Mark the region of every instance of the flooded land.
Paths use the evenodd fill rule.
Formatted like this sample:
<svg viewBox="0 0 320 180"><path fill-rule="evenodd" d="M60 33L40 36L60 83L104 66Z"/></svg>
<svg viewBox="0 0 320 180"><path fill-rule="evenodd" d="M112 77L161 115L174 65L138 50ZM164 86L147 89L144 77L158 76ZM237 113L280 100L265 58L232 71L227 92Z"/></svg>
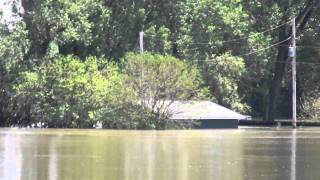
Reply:
<svg viewBox="0 0 320 180"><path fill-rule="evenodd" d="M126 179L141 180L153 179L158 180L187 180L228 179L235 180L264 179L269 180L284 179L317 179L320 175L319 167L320 161L320 128L305 128L294 130L290 128L278 129L273 128L249 129L244 128L232 130L201 130L157 131L92 130L31 129L0 129L0 179L29 180L41 179L58 180L68 180L72 179L83 180L99 180L105 179L122 180Z"/></svg>

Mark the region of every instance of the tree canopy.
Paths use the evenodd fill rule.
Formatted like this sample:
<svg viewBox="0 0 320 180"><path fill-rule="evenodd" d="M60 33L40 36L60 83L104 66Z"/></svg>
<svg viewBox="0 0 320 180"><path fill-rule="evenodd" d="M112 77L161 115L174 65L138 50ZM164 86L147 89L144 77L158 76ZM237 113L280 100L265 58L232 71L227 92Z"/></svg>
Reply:
<svg viewBox="0 0 320 180"><path fill-rule="evenodd" d="M301 119L319 118L320 85L319 81L320 33L320 0L276 0L272 1L258 0L232 0L227 2L222 0L158 0L152 1L132 0L78 0L74 1L58 0L16 0L10 2L12 18L6 20L0 11L0 126L19 125L28 125L41 119L51 126L81 127L90 126L97 122L104 122L106 127L128 128L161 127L148 124L143 125L140 114L157 113L141 108L143 104L137 102L148 95L150 99L165 99L170 94L176 94L170 99L206 98L225 106L256 118L272 121L276 118L291 118L291 69L289 65L288 49L290 45L291 27L290 21L295 17L297 29L298 56L297 77L298 114ZM143 55L136 54L139 50L139 34L144 31L144 48L147 53ZM125 106L130 109L126 113Z"/></svg>

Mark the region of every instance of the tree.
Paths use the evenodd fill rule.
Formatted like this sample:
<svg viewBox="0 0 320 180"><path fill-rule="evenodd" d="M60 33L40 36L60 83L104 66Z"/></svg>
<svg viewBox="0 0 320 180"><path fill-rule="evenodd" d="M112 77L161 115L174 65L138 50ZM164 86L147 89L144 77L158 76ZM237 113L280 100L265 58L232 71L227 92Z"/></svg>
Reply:
<svg viewBox="0 0 320 180"><path fill-rule="evenodd" d="M246 38L241 38L244 36L249 36L252 44L257 40L254 33L249 33L247 29L251 28L248 14L245 9L242 1L230 1L228 4L223 1L210 0L200 1L194 1L180 1L181 21L181 25L179 31L178 48L180 57L196 64L200 67L202 75L213 96L216 97L219 104L247 113L248 107L243 101L244 95L240 95L240 79L244 80L243 76L247 65L241 58L236 55L241 55L253 48ZM261 36L256 36L262 39Z"/></svg>
<svg viewBox="0 0 320 180"><path fill-rule="evenodd" d="M278 39L280 42L284 41L278 48L277 59L276 57L276 62L284 62L282 63L275 63L274 70L274 74L270 88L268 103L265 119L269 121L274 121L276 113L277 101L280 91L281 85L286 67L286 63L288 60L288 51L289 39L288 39L291 35L291 31L290 26L285 26L279 29ZM282 14L281 15L281 22L288 22L290 18L293 11L297 11L300 13L296 16L297 34L301 34L310 19L319 7L320 5L320 1L309 0L304 2L291 1L287 0L288 1L281 1L277 2Z"/></svg>
<svg viewBox="0 0 320 180"><path fill-rule="evenodd" d="M27 38L26 39L27 32L25 29L25 24L22 22L18 22L14 25L10 24L3 19L0 10L0 126L8 126L10 121L12 118L9 108L8 108L14 92L12 88L13 83L15 80L19 71L26 68L22 65L24 53L28 50L29 42Z"/></svg>
<svg viewBox="0 0 320 180"><path fill-rule="evenodd" d="M248 27L248 16L240 1L231 1L227 3L221 0L206 0L202 1L192 0L190 1L182 1L180 6L182 15L181 20L181 26L179 30L179 38L178 42L180 55L183 59L192 60L205 59L210 58L214 55L220 55L231 50L231 54L242 53L245 48L239 48L238 42L231 41L240 37L246 34L246 30ZM228 44L223 42L231 40Z"/></svg>
<svg viewBox="0 0 320 180"><path fill-rule="evenodd" d="M210 60L204 62L202 69L204 73L202 73L206 83L210 89L214 97L216 97L218 103L226 107L228 107L242 113L249 113L249 108L247 104L243 103L242 97L240 97L239 92L239 83L245 73L245 64L242 58L232 56L228 53L223 55L214 57Z"/></svg>
<svg viewBox="0 0 320 180"><path fill-rule="evenodd" d="M26 71L20 73L19 81L15 84L14 88L16 93L12 107L12 111L16 116L16 121L11 124L17 124L21 126L25 126L41 122L50 127L75 127L79 128L88 127L93 127L94 124L101 120L100 113L103 108L110 107L115 100L119 89L123 89L121 81L123 79L114 65L110 64L99 64L98 61L102 61L93 57L87 58L85 62L81 62L79 59L72 56L66 56L44 62L34 71Z"/></svg>
<svg viewBox="0 0 320 180"><path fill-rule="evenodd" d="M37 63L45 56L46 56L49 45L52 41L56 42L62 54L74 54L84 58L89 54L95 55L100 54L105 49L101 49L101 37L97 37L96 34L106 31L105 24L108 24L110 13L109 9L105 6L103 1L83 0L73 2L60 0L56 1L52 0L39 1L41 0L22 0L22 7L24 8L23 19L26 25L28 32L28 38L30 39L31 43L29 50L25 55L24 59L29 61L32 59Z"/></svg>
<svg viewBox="0 0 320 180"><path fill-rule="evenodd" d="M132 88L137 94L137 104L141 107L141 111L144 122L143 128L153 128L162 129L167 128L170 123L169 118L172 112L170 112L169 107L174 101L183 100L201 97L201 96L205 95L206 90L201 87L203 84L200 73L197 67L183 62L171 56L153 55L149 53L141 54L128 53L124 59L124 72L127 76L128 86Z"/></svg>
<svg viewBox="0 0 320 180"><path fill-rule="evenodd" d="M316 46L319 34L318 24L320 15L318 11L319 1L313 0L297 1L293 0L275 1L255 0L232 0L227 2L222 0L182 0L178 1L166 0L143 1L139 0L132 1L128 0L80 0L76 1L54 0L21 0L22 12L19 1L12 1L12 11L16 20L9 22L1 21L0 29L0 62L1 116L8 122L21 122L16 113L8 108L15 98L17 80L30 81L39 81L40 70L49 59L52 64L62 56L72 55L80 63L84 63L94 55L99 63L113 62L118 63L126 56L127 52L138 52L139 31L144 31L145 50L155 54L162 54L165 58L173 56L186 62L198 67L205 85L209 87L210 93L220 104L245 113L250 109L253 116L265 116L265 119L273 120L277 115L289 118L291 109L287 108L280 108L289 106L291 93L287 53L291 32L290 21L293 16L297 15L298 44ZM126 83L122 80L130 77L127 73L117 76L120 85L115 84L115 89L123 95L113 94L114 99L121 99L120 103L109 98L108 104L95 113L95 119L103 122L106 127L137 128L142 124L141 118L140 107L136 102L139 97L133 89L128 88L120 89ZM304 113L304 104L318 98L318 87L317 68L306 64L302 65L298 64L298 89L298 113ZM315 50L306 47L298 49L299 58L308 63L317 63L319 53ZM134 122L127 121L128 117L136 117ZM120 65L119 71L125 70L126 65ZM129 106L130 113L125 110ZM31 117L29 113L24 117ZM313 55L310 59L308 53ZM284 42L275 46L278 42ZM155 58L162 62L161 58ZM31 121L27 118L25 122Z"/></svg>
<svg viewBox="0 0 320 180"><path fill-rule="evenodd" d="M320 50L316 47L320 47L319 40L320 36L316 28L309 28L304 34L301 38L299 44L304 44L300 48L298 45L297 57L298 61L297 72L298 72L297 77L297 83L298 109L299 119L318 119L320 110L319 108L320 88L320 78L319 73L320 69L319 62ZM310 23L312 27L314 23L318 23L319 19L314 18ZM298 63L302 61L305 63Z"/></svg>

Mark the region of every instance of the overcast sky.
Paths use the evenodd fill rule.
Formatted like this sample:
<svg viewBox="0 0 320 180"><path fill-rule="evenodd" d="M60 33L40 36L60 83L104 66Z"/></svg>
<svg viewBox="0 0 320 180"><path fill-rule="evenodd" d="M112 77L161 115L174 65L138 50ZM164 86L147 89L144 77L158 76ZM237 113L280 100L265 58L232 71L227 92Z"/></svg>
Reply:
<svg viewBox="0 0 320 180"><path fill-rule="evenodd" d="M8 20L9 18L10 20L11 16L10 6L5 4L6 0L0 0L0 7L4 14L4 19Z"/></svg>
<svg viewBox="0 0 320 180"><path fill-rule="evenodd" d="M3 12L4 16L4 18L7 22L11 22L14 21L14 17L12 15L11 6L11 2L14 0L0 0L0 7Z"/></svg>

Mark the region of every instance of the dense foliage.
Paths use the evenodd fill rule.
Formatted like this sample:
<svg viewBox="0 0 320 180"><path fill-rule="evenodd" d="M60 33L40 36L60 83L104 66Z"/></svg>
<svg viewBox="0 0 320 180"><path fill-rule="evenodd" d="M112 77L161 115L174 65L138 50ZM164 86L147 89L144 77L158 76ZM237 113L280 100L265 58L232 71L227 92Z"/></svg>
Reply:
<svg viewBox="0 0 320 180"><path fill-rule="evenodd" d="M83 61L73 56L62 56L50 59L44 59L43 63L32 71L26 71L20 72L16 79L12 84L12 90L15 93L10 97L9 110L12 118L6 125L32 126L34 124L46 127L69 127L84 128L93 127L100 123L106 128L117 128L162 129L174 126L175 122L170 122L168 118L170 114L166 102L172 103L174 100L204 97L205 93L205 89L200 87L202 83L198 69L179 60L171 56L153 55L148 53L140 55L130 53L125 56L122 63L123 69L121 72L117 65L110 63L103 59L98 59L94 57L88 57Z"/></svg>
<svg viewBox="0 0 320 180"><path fill-rule="evenodd" d="M171 56L154 55L147 53L140 55L129 53L124 57L125 64L124 71L128 78L127 79L128 86L137 93L137 102L141 108L142 113L141 117L144 117L145 127L149 127L161 129L168 128L168 124L175 124L167 117L174 112L170 111L169 107L174 101L198 98L207 98L206 95L207 89L201 87L203 83L200 73L197 67L186 63Z"/></svg>
<svg viewBox="0 0 320 180"><path fill-rule="evenodd" d="M263 0L232 0L227 2L223 0L164 0L160 1L124 0L78 0L74 1L56 0L12 0L5 6L11 13L10 19L4 17L0 11L0 126L18 125L23 126L41 122L50 127L91 127L98 122L109 128L167 128L169 122L167 117L169 113L164 113L155 107L157 103L195 98L206 98L242 113L272 121L276 118L291 118L291 70L287 51L290 44L291 28L290 19L296 17L298 44L298 75L297 79L298 111L300 118L315 119L319 117L320 80L319 76L320 0L304 0L300 1L288 0L267 1ZM139 51L139 31L144 31L144 48L147 53L142 55L135 54Z"/></svg>
<svg viewBox="0 0 320 180"><path fill-rule="evenodd" d="M71 56L57 58L50 61L46 61L34 71L20 72L19 79L14 85L14 89L16 93L13 98L14 104L12 111L15 115L18 121L14 124L24 125L25 126L34 123L42 122L49 127L92 127L97 121L101 119L99 116L101 109L113 103L113 98L117 98L118 89L123 89L123 80L122 75L118 72L117 68L110 64L100 65L97 59L93 57L87 58L83 63L78 59Z"/></svg>

